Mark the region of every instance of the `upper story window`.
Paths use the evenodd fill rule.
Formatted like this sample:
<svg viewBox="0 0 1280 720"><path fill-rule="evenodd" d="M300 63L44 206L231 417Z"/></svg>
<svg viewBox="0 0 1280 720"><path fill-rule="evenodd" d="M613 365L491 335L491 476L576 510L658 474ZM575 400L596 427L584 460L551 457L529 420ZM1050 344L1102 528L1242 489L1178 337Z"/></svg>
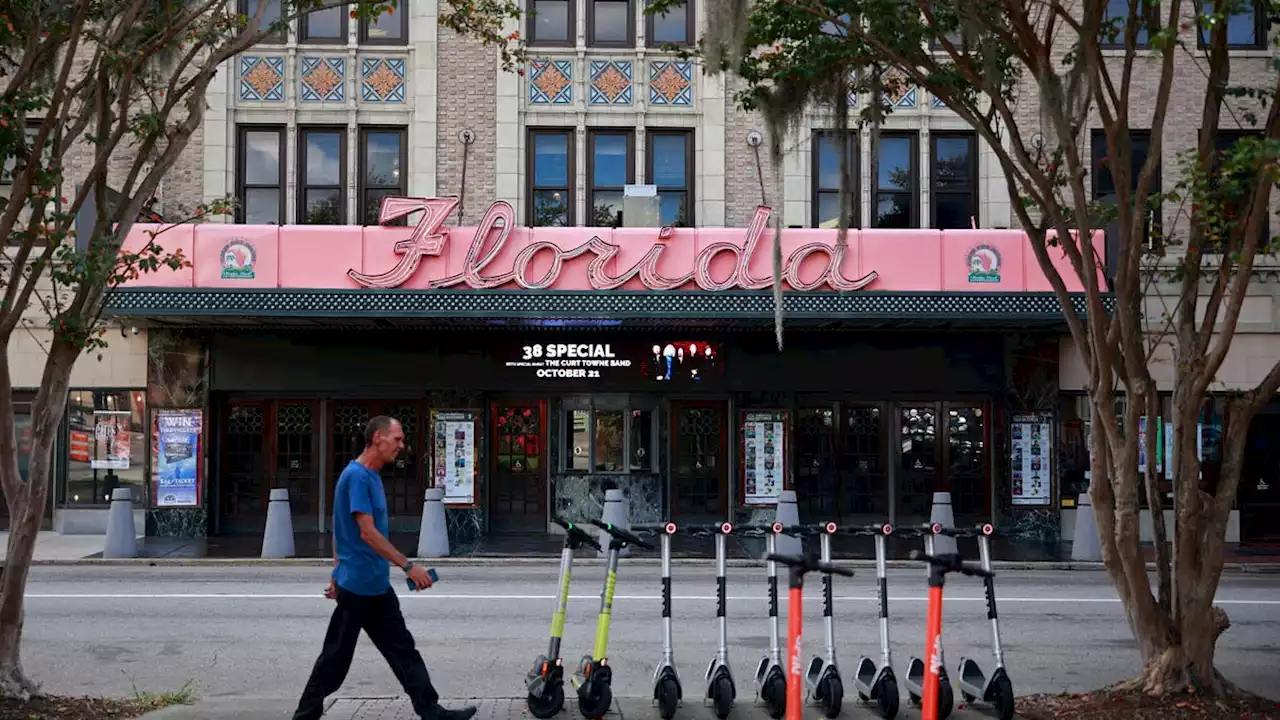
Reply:
<svg viewBox="0 0 1280 720"><path fill-rule="evenodd" d="M688 130L648 130L646 149L646 175L649 183L655 185L659 196L661 221L664 226L678 226L689 227L694 225L692 179L694 174L693 155L693 133Z"/></svg>
<svg viewBox="0 0 1280 720"><path fill-rule="evenodd" d="M238 128L237 179L237 200L236 221L240 223L262 225L282 225L285 221L284 206L284 146L285 128L278 126L242 126Z"/></svg>
<svg viewBox="0 0 1280 720"><path fill-rule="evenodd" d="M840 208L840 137L838 131L820 131L813 134L812 145L812 172L811 225L816 228L838 228ZM849 186L847 190L851 197L849 227L857 227L860 211L860 193L859 138L856 132L848 132L848 148Z"/></svg>
<svg viewBox="0 0 1280 720"><path fill-rule="evenodd" d="M931 227L938 229L968 229L978 216L978 190L977 143L976 134L969 132L933 132L931 136L931 185L930 189Z"/></svg>
<svg viewBox="0 0 1280 720"><path fill-rule="evenodd" d="M918 137L913 133L882 132L879 138L877 176L874 181L872 203L874 228L916 228L918 214L919 181L916 145Z"/></svg>
<svg viewBox="0 0 1280 720"><path fill-rule="evenodd" d="M1123 49L1125 45L1126 23L1129 16L1130 0L1107 0L1103 22L1103 30L1100 45L1104 48L1118 48ZM1138 0L1137 18L1138 26L1135 41L1135 48L1149 48L1151 30L1157 30L1163 25L1159 13L1160 8L1158 0ZM1114 25L1118 30L1113 39L1107 30Z"/></svg>
<svg viewBox="0 0 1280 720"><path fill-rule="evenodd" d="M570 46L574 44L575 12L576 0L529 0L528 29L529 44L547 46Z"/></svg>
<svg viewBox="0 0 1280 720"><path fill-rule="evenodd" d="M1239 49L1261 49L1265 47L1267 26L1265 5L1259 0L1246 0L1245 2L1233 4L1233 10L1225 17L1226 29L1226 43L1228 48ZM1211 44L1211 26L1203 20L1213 15L1214 10L1212 0L1204 0L1199 22L1200 27L1199 44L1203 49Z"/></svg>
<svg viewBox="0 0 1280 720"><path fill-rule="evenodd" d="M400 2L396 8L384 10L374 19L360 18L360 40L361 44L378 45L407 45L409 33L408 22L408 2Z"/></svg>
<svg viewBox="0 0 1280 720"><path fill-rule="evenodd" d="M298 205L298 224L318 224L339 225L345 223L347 199L345 182L346 178L346 127L334 127L302 128L299 132L298 172L299 182Z"/></svg>
<svg viewBox="0 0 1280 720"><path fill-rule="evenodd" d="M1223 209L1219 212L1233 224L1232 232L1242 232L1244 224L1248 222L1252 204L1252 189L1256 189L1257 166L1247 166L1239 168L1239 174L1222 178L1225 182L1218 182L1218 189L1231 195L1223 198ZM1229 130L1219 129L1214 140L1216 152L1214 169L1219 170L1238 142L1246 138L1264 139L1264 134L1259 130ZM1270 220L1271 212L1262 215L1262 225L1259 232L1259 246L1266 246L1270 240Z"/></svg>
<svg viewBox="0 0 1280 720"><path fill-rule="evenodd" d="M343 6L334 6L303 15L300 19L300 42L306 43L345 44L347 40L349 11Z"/></svg>
<svg viewBox="0 0 1280 720"><path fill-rule="evenodd" d="M573 131L561 129L530 129L529 134L529 146L530 160L527 178L530 185L528 194L529 202L527 215L531 226L574 226L573 177Z"/></svg>
<svg viewBox="0 0 1280 720"><path fill-rule="evenodd" d="M692 0L685 0L678 4L671 4L663 14L651 13L646 14L647 31L647 44L651 46L660 46L665 44L690 46L695 44Z"/></svg>
<svg viewBox="0 0 1280 720"><path fill-rule="evenodd" d="M624 187L634 181L633 132L625 130L592 130L589 135L588 174L588 206L590 210L590 225L600 227L622 227Z"/></svg>
<svg viewBox="0 0 1280 720"><path fill-rule="evenodd" d="M1095 130L1091 132L1092 171L1094 198L1098 203L1118 204L1118 190L1112 171L1115 153L1109 147L1104 130ZM1161 167L1158 163L1148 189L1148 207L1144 209L1145 221L1145 242L1148 249L1153 250L1159 246L1159 230L1162 226L1159 196L1162 192ZM1139 176L1147 160L1151 133L1145 130L1131 130L1129 139L1130 149L1129 188L1131 193L1136 191ZM1118 233L1107 232L1107 238L1118 237ZM1107 257L1114 257L1116 253L1108 252Z"/></svg>
<svg viewBox="0 0 1280 720"><path fill-rule="evenodd" d="M588 16L588 45L594 47L629 47L635 44L634 10L631 0L587 0Z"/></svg>
<svg viewBox="0 0 1280 720"><path fill-rule="evenodd" d="M402 197L407 195L407 164L406 131L403 127L369 126L360 129L360 187L358 215L364 225L377 225L383 197ZM401 218L388 225L407 225L407 218Z"/></svg>
<svg viewBox="0 0 1280 720"><path fill-rule="evenodd" d="M247 21L252 24L254 18L261 11L258 27L268 35L264 38L264 42L273 43L285 43L285 32L271 32L272 26L282 21L284 17L284 7L281 0L238 0L238 12L246 16Z"/></svg>

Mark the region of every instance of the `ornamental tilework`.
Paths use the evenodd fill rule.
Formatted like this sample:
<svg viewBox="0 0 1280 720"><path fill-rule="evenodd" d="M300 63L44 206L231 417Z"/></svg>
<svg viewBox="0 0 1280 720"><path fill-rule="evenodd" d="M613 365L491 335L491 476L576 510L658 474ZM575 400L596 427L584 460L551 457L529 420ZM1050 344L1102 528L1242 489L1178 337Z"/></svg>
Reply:
<svg viewBox="0 0 1280 720"><path fill-rule="evenodd" d="M650 65L649 84L649 105L692 105L692 63L679 61L652 61Z"/></svg>
<svg viewBox="0 0 1280 720"><path fill-rule="evenodd" d="M342 102L345 97L345 58L337 57L302 57L301 62L300 85L300 99L305 102Z"/></svg>
<svg viewBox="0 0 1280 720"><path fill-rule="evenodd" d="M591 61L590 68L591 72L590 103L594 105L631 105L633 92L632 77L632 61Z"/></svg>
<svg viewBox="0 0 1280 720"><path fill-rule="evenodd" d="M891 107L898 109L908 109L915 108L917 104L917 88L913 87L900 73L891 70L883 76L883 85L886 98Z"/></svg>
<svg viewBox="0 0 1280 720"><path fill-rule="evenodd" d="M240 56L240 99L246 101L280 102L284 100L284 58L280 56Z"/></svg>
<svg viewBox="0 0 1280 720"><path fill-rule="evenodd" d="M542 59L531 61L529 88L529 104L544 105L552 104L559 105L570 104L573 99L573 60L559 60Z"/></svg>
<svg viewBox="0 0 1280 720"><path fill-rule="evenodd" d="M405 62L404 58L384 57L364 57L361 64L362 85L361 98L364 102L377 103L403 103L405 99Z"/></svg>
<svg viewBox="0 0 1280 720"><path fill-rule="evenodd" d="M932 96L932 106L935 108L946 108L945 104L938 96Z"/></svg>

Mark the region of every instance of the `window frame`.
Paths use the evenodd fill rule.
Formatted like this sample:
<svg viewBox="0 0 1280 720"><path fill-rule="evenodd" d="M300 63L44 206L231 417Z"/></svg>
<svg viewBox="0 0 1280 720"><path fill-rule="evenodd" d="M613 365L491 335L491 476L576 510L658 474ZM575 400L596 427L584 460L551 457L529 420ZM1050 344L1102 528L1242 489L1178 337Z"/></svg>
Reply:
<svg viewBox="0 0 1280 720"><path fill-rule="evenodd" d="M563 397L559 405L559 427L562 446L557 449L557 471L564 474L585 475L606 475L610 476L658 474L660 414L658 403L652 398L621 394L604 394L600 395L573 395ZM614 471L595 469L596 412L620 412L623 416L623 469ZM572 426L569 418L573 412L586 412L588 416L587 431L589 442L586 454L588 470L573 470L569 453L565 452L566 446L572 443ZM636 411L649 413L650 437L651 447L646 449L645 468L637 470L631 468L632 444L632 431L636 424L633 419Z"/></svg>
<svg viewBox="0 0 1280 720"><path fill-rule="evenodd" d="M1265 50L1267 46L1267 38L1269 26L1267 21L1265 4L1260 0L1249 0L1252 8L1254 35L1253 41L1249 43L1233 44L1228 36L1226 47L1227 51L1244 50ZM1197 21L1195 25L1197 49L1208 51L1211 44L1205 34L1208 29L1201 25L1202 17L1197 12ZM1210 3L1213 0L1205 0Z"/></svg>
<svg viewBox="0 0 1280 720"><path fill-rule="evenodd" d="M235 187L237 203L235 218L238 224L247 224L247 198L246 191L250 189L276 188L280 193L278 207L279 220L278 225L282 226L286 224L287 189L287 126L280 124L261 124L250 123L236 125L236 168ZM278 179L276 185L250 185L247 181L247 135L252 132L276 132L278 140Z"/></svg>
<svg viewBox="0 0 1280 720"><path fill-rule="evenodd" d="M347 137L347 125L300 125L297 129L297 202L296 225L311 225L307 221L307 194L310 189L325 190L337 189L339 196L339 217L337 225L346 224L348 212L347 189L346 183L348 178L347 171L348 158ZM310 185L307 181L307 139L312 133L321 134L337 134L339 138L339 184L335 186L331 185Z"/></svg>
<svg viewBox="0 0 1280 720"><path fill-rule="evenodd" d="M1090 132L1090 148L1091 152L1090 175L1091 195L1094 202L1099 202L1099 183L1102 167L1099 159L1108 156L1107 140L1105 132L1102 128L1092 128ZM1163 231L1163 205L1162 200L1152 212L1147 229L1145 243L1148 252L1155 252L1162 248L1151 231L1155 230L1157 235ZM1136 139L1142 139L1146 144L1146 151L1149 155L1151 132L1147 129L1131 129L1129 131L1131 150L1131 164L1133 159L1132 147ZM1163 161L1160 157L1149 193L1153 192L1163 194ZM1141 170L1140 166L1129 170L1135 183ZM1114 188L1116 183L1114 176L1108 168L1107 173ZM1114 254L1108 251L1108 258ZM1100 147L1102 154L1098 155Z"/></svg>
<svg viewBox="0 0 1280 720"><path fill-rule="evenodd" d="M879 140L881 145L886 138L904 138L910 142L910 189L906 191L896 190L882 191L879 182L879 158L881 146L875 148L876 158L876 175L872 178L871 195L871 210L867 225L870 228L880 228L877 223L879 200L882 194L887 195L910 194L908 228L918 228L920 221L920 199L921 193L919 147L919 135L917 131L904 130L880 131Z"/></svg>
<svg viewBox="0 0 1280 720"><path fill-rule="evenodd" d="M685 187L678 189L685 193L685 221L683 225L675 224L671 227L697 227L696 220L695 188L696 184L695 169L695 131L691 128L646 128L645 157L645 174L646 182L655 186L660 199L664 188L654 181L654 144L651 138L666 136L677 136L684 137L686 141L685 174ZM664 186L674 190L674 186Z"/></svg>
<svg viewBox="0 0 1280 720"><path fill-rule="evenodd" d="M350 17L345 7L341 5L333 5L326 9L337 9L340 20L340 33L338 37L334 38L321 37L317 38L309 36L311 13L300 16L298 28L298 44L319 45L347 45L350 32Z"/></svg>
<svg viewBox="0 0 1280 720"><path fill-rule="evenodd" d="M402 196L408 196L408 127L400 125L361 125L358 130L357 185L357 219L360 226L371 227L378 225L365 225L367 210L367 195L369 190L400 190ZM400 139L400 163L401 173L400 184L396 186L371 186L367 183L366 174L369 133L397 133ZM403 217L386 224L390 226L407 226L407 218Z"/></svg>
<svg viewBox="0 0 1280 720"><path fill-rule="evenodd" d="M573 227L577 225L576 216L576 129L567 127L534 126L526 129L526 224L530 227L535 227L536 209L536 193L545 190L562 190L566 193L567 203L566 221L564 227ZM542 135L562 135L566 137L566 153L567 151L565 186L539 186L536 182L536 138Z"/></svg>
<svg viewBox="0 0 1280 720"><path fill-rule="evenodd" d="M358 41L360 45L373 46L379 46L404 47L410 45L407 3L398 3L402 7L397 7L393 13L392 17L398 20L400 32L400 38L375 38L369 36L370 19L366 17L359 18Z"/></svg>
<svg viewBox="0 0 1280 720"><path fill-rule="evenodd" d="M626 140L626 184L635 184L635 132L633 128L602 128L589 128L587 135L587 147L586 160L587 170L586 183L588 216L592 224L595 220L595 196L596 192L619 193L625 192L625 186L599 185L595 182L595 140L602 136L623 136Z"/></svg>
<svg viewBox="0 0 1280 720"><path fill-rule="evenodd" d="M810 165L811 176L810 193L810 227L820 228L820 197L824 194L833 194L839 197L839 188L825 188L820 185L821 169L821 142L823 138L830 137L837 140L840 133L838 128L814 129L811 134ZM860 133L855 130L846 130L850 140L849 148L852 155L850 159L852 187L848 191L853 194L852 213L850 219L850 228L861 228L861 152Z"/></svg>
<svg viewBox="0 0 1280 720"><path fill-rule="evenodd" d="M288 40L288 28L284 33L267 33L263 38L262 43L267 44L286 44ZM245 16L247 20L251 20L253 14L249 9L251 4L256 7L259 0L237 0L237 12ZM280 20L284 19L286 11L286 0L280 0ZM260 0L264 3L271 0Z"/></svg>
<svg viewBox="0 0 1280 720"><path fill-rule="evenodd" d="M1146 12L1146 21L1148 25L1162 26L1163 23L1160 16L1160 5L1159 0L1139 0L1140 4L1139 20L1143 15L1142 11ZM1127 30L1127 24L1122 27L1114 42L1104 37L1099 37L1099 48L1106 50L1122 50L1126 48L1124 37ZM1134 49L1139 50L1151 49L1149 28L1141 28L1147 31L1147 39L1135 38ZM1108 23L1113 19L1109 18L1105 14L1112 0L1108 0L1107 4L1104 8L1104 16L1101 22ZM1126 14L1128 0L1120 0L1126 3Z"/></svg>
<svg viewBox="0 0 1280 720"><path fill-rule="evenodd" d="M90 469L93 475L94 502L75 502L68 499L71 467L70 450L70 438L73 407L82 412L85 406L72 406L73 395L90 393L93 404L89 411L90 415L97 412L111 410L98 407L98 399L110 396L125 396L129 398L129 413L133 412L136 403L141 409L141 428L136 431L143 435L143 456L137 459L137 465L143 471L141 484L125 481L115 487L142 488L132 498L134 510L153 508L155 488L151 472L149 426L153 423L154 411L164 406L152 406L145 387L113 386L96 387L74 386L68 390L65 402L64 419L60 424L58 440L55 444L55 478L58 486L52 494L55 506L60 508L89 509L108 507L111 502L105 498L100 502L95 500L99 482L98 474L108 471Z"/></svg>
<svg viewBox="0 0 1280 720"><path fill-rule="evenodd" d="M930 132L929 168L930 172L929 188L930 206L930 228L938 229L938 208L937 197L942 196L959 196L968 195L972 206L974 221L980 223L980 199L979 186L980 182L979 163L979 148L977 134L971 131L948 130ZM937 168L938 156L936 143L940 139L960 139L968 141L970 164L967 180L968 180L968 191L939 189ZM951 229L969 229L969 225L963 228L948 228Z"/></svg>
<svg viewBox="0 0 1280 720"><path fill-rule="evenodd" d="M576 43L576 30L577 0L529 0L530 12L526 13L526 34L529 39L527 44L532 47L574 47ZM566 36L564 40L543 40L538 38L536 31L537 24L536 20L537 6L539 2L560 2L565 1L567 6L566 31Z"/></svg>
<svg viewBox="0 0 1280 720"><path fill-rule="evenodd" d="M635 13L636 9L635 4L637 0L585 0L586 6L586 45L590 48L635 48L637 39ZM627 7L626 18L626 31L627 39L622 41L598 41L595 37L596 6L597 2L621 3L625 2Z"/></svg>
<svg viewBox="0 0 1280 720"><path fill-rule="evenodd" d="M665 45L671 45L677 47L693 47L696 43L696 11L695 0L684 0L683 5L686 13L685 28L685 38L681 41L655 41L653 37L655 30L655 18L653 13L645 12L645 25L646 45L655 48Z"/></svg>

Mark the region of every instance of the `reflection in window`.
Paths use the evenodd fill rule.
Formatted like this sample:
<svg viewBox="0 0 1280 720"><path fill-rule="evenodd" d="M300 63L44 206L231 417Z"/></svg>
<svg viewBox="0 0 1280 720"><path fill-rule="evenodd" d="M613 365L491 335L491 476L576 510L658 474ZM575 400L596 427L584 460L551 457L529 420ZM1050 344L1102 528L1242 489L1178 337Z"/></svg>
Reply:
<svg viewBox="0 0 1280 720"><path fill-rule="evenodd" d="M239 136L241 151L239 155L240 196L237 221L246 224L284 224L282 165L284 128L241 127Z"/></svg>
<svg viewBox="0 0 1280 720"><path fill-rule="evenodd" d="M623 198L625 186L631 183L631 135L625 132L596 132L591 135L591 153L590 204L592 215L590 225L598 227L622 227Z"/></svg>
<svg viewBox="0 0 1280 720"><path fill-rule="evenodd" d="M568 0L532 0L529 21L530 44L569 44L573 13L573 3Z"/></svg>
<svg viewBox="0 0 1280 720"><path fill-rule="evenodd" d="M564 410L562 465L565 472L598 473L648 473L654 470L654 423L655 417L653 411L636 409L629 410L594 408L584 409L580 404L578 408Z"/></svg>
<svg viewBox="0 0 1280 720"><path fill-rule="evenodd" d="M405 129L375 127L363 129L361 139L360 171L363 189L360 215L364 225L377 225L382 201L386 197L398 197L406 195L406 174L403 164L405 156ZM402 218L391 224L398 225L407 224L407 218Z"/></svg>
<svg viewBox="0 0 1280 720"><path fill-rule="evenodd" d="M629 467L632 472L646 472L652 470L653 463L652 454L650 450L653 446L653 426L654 422L652 410L632 410L630 424Z"/></svg>
<svg viewBox="0 0 1280 720"><path fill-rule="evenodd" d="M917 180L915 170L915 135L883 133L879 140L878 170L873 201L873 209L875 213L875 228L911 228L914 224Z"/></svg>
<svg viewBox="0 0 1280 720"><path fill-rule="evenodd" d="M977 219L977 176L976 137L971 133L934 133L931 137L933 167L931 197L933 216L932 227L936 229L967 229L973 226L971 220Z"/></svg>
<svg viewBox="0 0 1280 720"><path fill-rule="evenodd" d="M565 455L566 459L566 470L585 472L590 470L590 412L583 410L575 410L567 412L568 444Z"/></svg>
<svg viewBox="0 0 1280 720"><path fill-rule="evenodd" d="M530 196L530 226L573 226L572 199L570 188L570 174L571 141L569 131L531 131L532 149L532 168L528 176L532 185Z"/></svg>
<svg viewBox="0 0 1280 720"><path fill-rule="evenodd" d="M633 17L629 0L592 0L591 15L592 21L590 31L589 44L593 46L616 46L632 44L634 40L634 33L630 30Z"/></svg>
<svg viewBox="0 0 1280 720"><path fill-rule="evenodd" d="M1124 47L1125 43L1126 27L1129 15L1130 4L1129 0L1108 0L1105 7L1100 43L1104 47ZM1147 2L1140 0L1136 15L1137 29L1135 43L1135 47L1146 47L1149 43L1151 27L1159 28L1162 22L1159 15L1160 6L1158 0ZM1116 30L1113 36L1111 29Z"/></svg>
<svg viewBox="0 0 1280 720"><path fill-rule="evenodd" d="M72 391L69 395L67 416L69 429L67 475L63 498L65 505L107 505L113 490L119 487L130 487L135 506L144 506L148 494L144 472L144 455L147 446L145 428L146 416L142 390L130 391Z"/></svg>
<svg viewBox="0 0 1280 720"><path fill-rule="evenodd" d="M650 25L648 36L649 44L657 46L665 44L688 45L693 44L689 8L687 0L685 2L673 3L666 8L664 12L646 14Z"/></svg>
<svg viewBox="0 0 1280 720"><path fill-rule="evenodd" d="M651 130L648 134L647 150L648 174L649 182L656 186L659 197L661 223L665 226L690 226L692 222L691 203L692 199L689 190L689 180L692 152L692 134L682 131L663 131Z"/></svg>
<svg viewBox="0 0 1280 720"><path fill-rule="evenodd" d="M594 455L594 468L596 472L622 472L626 470L624 463L624 414L620 411L605 411L597 410L595 414Z"/></svg>
<svg viewBox="0 0 1280 720"><path fill-rule="evenodd" d="M316 224L337 225L345 223L345 204L343 154L342 150L345 137L345 129L303 129L301 133L303 150L301 154L303 187L301 192L302 208L300 224Z"/></svg>
<svg viewBox="0 0 1280 720"><path fill-rule="evenodd" d="M346 8L339 6L332 6L305 15L300 19L301 31L301 38L303 42L346 42Z"/></svg>
<svg viewBox="0 0 1280 720"><path fill-rule="evenodd" d="M837 133L822 132L814 134L814 148L813 153L814 173L812 208L812 226L816 228L838 228L840 207L840 155L841 139ZM847 149L849 173L849 186L847 190L851 197L850 210L850 227L858 227L859 199L858 180L860 175L858 145L859 140L855 132L848 135Z"/></svg>
<svg viewBox="0 0 1280 720"><path fill-rule="evenodd" d="M1259 21L1265 17L1264 5L1257 0L1245 0L1231 4L1231 9L1225 17L1227 46L1235 48L1256 48L1262 46L1265 35L1265 23ZM1211 44L1211 25L1203 20L1212 16L1214 12L1212 0L1205 0L1200 15L1200 44L1205 47Z"/></svg>

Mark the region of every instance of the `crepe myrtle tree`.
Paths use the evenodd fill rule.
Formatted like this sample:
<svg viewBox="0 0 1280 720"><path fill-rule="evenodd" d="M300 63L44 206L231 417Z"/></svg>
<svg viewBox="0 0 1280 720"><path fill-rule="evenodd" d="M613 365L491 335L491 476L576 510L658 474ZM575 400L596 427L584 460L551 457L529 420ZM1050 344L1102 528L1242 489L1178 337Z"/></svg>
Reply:
<svg viewBox="0 0 1280 720"><path fill-rule="evenodd" d="M222 64L304 14L339 5L358 18L407 11L406 0L284 0L281 20L262 26L267 0L249 0L250 15L236 13L226 0L0 0L0 148L8 193L0 198L0 238L4 239L0 312L0 479L11 522L0 588L0 695L25 698L40 691L21 664L24 589L49 489L54 441L66 407L71 371L78 357L104 348L102 313L106 298L119 284L163 267L180 268L189 262L180 251L165 251L163 232L176 221L199 220L230 211L231 201L218 201L191 208L168 208L169 224L151 233L145 242L122 251L122 243L136 222L147 220L158 187L204 119L207 91ZM497 48L506 69L517 69L524 58L518 35L504 30L520 13L515 0L442 0L439 24ZM31 412L29 435L20 440L29 457L26 478L19 472L19 440L16 436L9 351L15 334L47 326L43 348L47 358ZM97 213L91 228L76 228L76 218L90 200Z"/></svg>
<svg viewBox="0 0 1280 720"><path fill-rule="evenodd" d="M836 127L849 127L849 92L869 93L872 103L858 111L858 126L869 124L874 149L890 97L903 81L928 90L983 138L1003 172L1018 220L1064 311L1071 336L1087 369L1092 412L1090 492L1098 520L1103 558L1141 652L1142 670L1124 686L1157 695L1182 691L1225 692L1233 688L1214 668L1215 639L1229 626L1226 614L1212 604L1223 563L1225 528L1240 479L1247 425L1280 386L1280 361L1250 391L1228 393L1220 480L1210 493L1201 483L1196 435L1202 407L1231 344L1256 259L1275 250L1266 229L1280 146L1280 76L1273 59L1260 87L1233 85L1226 16L1248 9L1241 0L1204 5L1190 0L1163 0L1154 14L1142 0L1129 0L1127 16L1105 21L1105 0L709 0L708 34L697 48L711 72L731 73L746 82L736 102L763 115L777 164L789 133L817 103L832 107ZM1139 419L1159 416L1159 396L1150 370L1155 338L1171 346L1173 379L1175 534L1172 558L1155 468L1156 432L1145 433L1145 469L1139 471ZM1201 133L1193 148L1175 148L1180 173L1172 188L1156 186L1175 79L1175 60L1181 71L1203 76L1206 89L1198 110ZM1089 182L1090 160L1082 141L1091 125L1105 130L1106 160L1118 194L1111 204L1095 203ZM1151 509L1156 541L1157 580L1148 580L1139 533L1139 515L1143 497ZM1108 279L1099 279L1093 232L1111 225L1117 252ZM1084 293L1086 313L1076 312L1064 278L1051 261L1051 252L1065 254ZM1129 123L1149 131L1148 159L1133 177ZM1215 142L1224 121L1257 131L1224 152ZM1170 309L1157 319L1144 314L1144 294L1152 286L1162 287ZM1177 208L1178 221L1162 232L1146 220L1161 207ZM1134 73L1155 74L1154 99L1136 95ZM778 225L774 233L775 295L780 297ZM1148 232L1161 235L1156 263L1149 262ZM1039 117L1029 121L1017 112L1019 102L1039 107ZM1275 25L1277 2L1264 5L1267 30ZM850 217L848 193L842 192L841 230ZM1114 402L1123 393L1128 407L1118 418ZM1193 39L1198 25L1207 31L1203 48ZM1150 48L1139 50L1139 29L1146 31ZM1115 310L1105 311L1106 294L1114 293ZM850 187L848 166L842 167L843 187Z"/></svg>

